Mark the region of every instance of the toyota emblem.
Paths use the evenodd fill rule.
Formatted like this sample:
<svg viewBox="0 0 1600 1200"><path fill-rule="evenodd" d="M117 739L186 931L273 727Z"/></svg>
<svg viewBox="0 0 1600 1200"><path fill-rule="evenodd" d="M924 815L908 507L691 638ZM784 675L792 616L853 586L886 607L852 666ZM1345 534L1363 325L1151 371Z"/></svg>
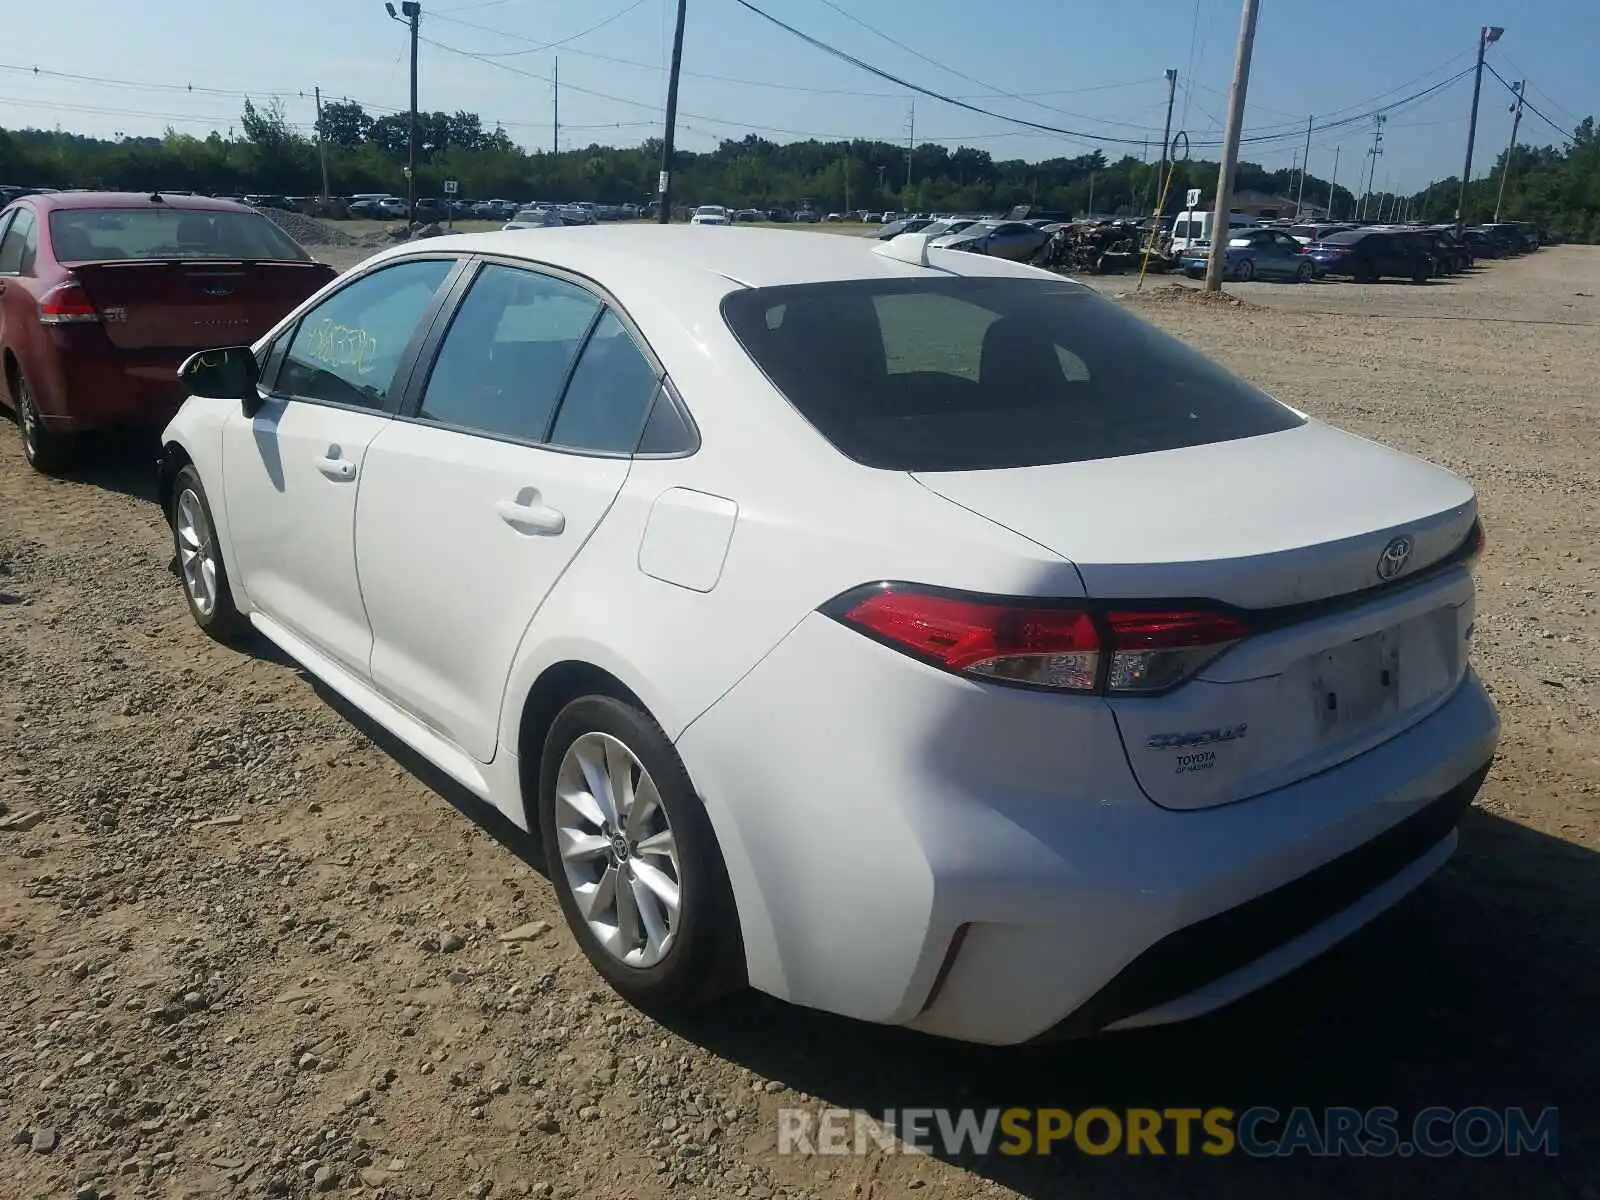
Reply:
<svg viewBox="0 0 1600 1200"><path fill-rule="evenodd" d="M1413 549L1412 538L1403 536L1395 538L1388 543L1379 557L1376 567L1378 577L1385 581L1393 580L1402 573L1410 559Z"/></svg>

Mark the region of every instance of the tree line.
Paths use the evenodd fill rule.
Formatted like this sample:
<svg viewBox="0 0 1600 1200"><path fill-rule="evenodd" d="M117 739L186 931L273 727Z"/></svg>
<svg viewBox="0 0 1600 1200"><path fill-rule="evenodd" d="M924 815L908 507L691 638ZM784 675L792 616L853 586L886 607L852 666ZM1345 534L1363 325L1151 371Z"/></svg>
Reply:
<svg viewBox="0 0 1600 1200"><path fill-rule="evenodd" d="M685 204L713 203L756 208L811 206L820 209L1003 211L1019 204L1055 212L1140 215L1152 212L1160 198L1157 164L1129 154L1110 161L1101 151L1040 161L996 160L986 150L926 143L913 148L869 139L777 143L752 134L703 153L678 152L674 172L674 198ZM238 129L201 138L169 129L164 136L107 140L61 131L0 129L0 181L30 186L189 190L208 193L321 194L324 166L331 195L406 191L408 114L371 115L353 101L324 104L315 139L289 123L281 103L245 101ZM662 148L657 138L633 147L590 146L557 152L524 150L501 128L486 129L477 113L419 113L418 196L440 196L445 179L456 179L463 197L645 203L654 197ZM1591 117L1578 126L1568 147L1518 145L1512 153L1501 216L1535 221L1573 240L1600 241L1600 143ZM1368 196L1365 209L1445 221L1454 216L1460 181L1446 178L1411 196ZM1173 169L1163 211L1178 212L1190 187L1212 196L1218 168L1214 161L1183 160ZM1294 198L1300 186L1299 172L1242 162L1234 187ZM1492 213L1506 156L1503 152L1492 173L1469 187L1468 216L1483 221ZM1307 203L1328 204L1330 183L1308 173L1303 190ZM1335 214L1353 216L1358 197L1342 184L1331 191Z"/></svg>

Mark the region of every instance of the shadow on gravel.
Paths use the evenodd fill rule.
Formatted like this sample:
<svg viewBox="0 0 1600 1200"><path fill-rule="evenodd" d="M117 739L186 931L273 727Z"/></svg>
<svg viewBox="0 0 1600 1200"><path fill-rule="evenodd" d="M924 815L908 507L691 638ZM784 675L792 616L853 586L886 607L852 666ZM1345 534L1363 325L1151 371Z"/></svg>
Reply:
<svg viewBox="0 0 1600 1200"><path fill-rule="evenodd" d="M1299 972L1232 1007L1195 1022L1043 1048L997 1049L967 1046L801 1010L755 995L671 1023L679 1034L733 1061L820 1099L875 1116L909 1107L1034 1108L1196 1108L1393 1107L1404 1140L1418 1111L1431 1106L1560 1109L1559 1157L1341 1159L1175 1156L1170 1128L1163 1132L1166 1157L1087 1156L1066 1141L1048 1158L958 1157L949 1161L1030 1197L1248 1198L1452 1195L1591 1198L1599 1105L1592 1082L1600 1070L1600 1040L1594 1036L1595 998L1600 995L1600 863L1593 853L1473 809L1461 827L1461 849L1440 874L1386 916ZM839 1161L818 1158L818 1174Z"/></svg>
<svg viewBox="0 0 1600 1200"><path fill-rule="evenodd" d="M82 436L74 447L74 459L66 475L71 481L122 494L153 504L157 503L157 474L156 457L160 444L155 435L125 434L92 434Z"/></svg>

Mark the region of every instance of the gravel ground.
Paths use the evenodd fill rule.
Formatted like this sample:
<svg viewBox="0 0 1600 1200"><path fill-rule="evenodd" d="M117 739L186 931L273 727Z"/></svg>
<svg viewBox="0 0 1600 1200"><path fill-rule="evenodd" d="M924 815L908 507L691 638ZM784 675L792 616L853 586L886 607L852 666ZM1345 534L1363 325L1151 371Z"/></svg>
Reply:
<svg viewBox="0 0 1600 1200"><path fill-rule="evenodd" d="M1505 716L1503 751L1447 869L1389 916L1291 979L1200 1023L1045 1050L985 1051L858 1025L750 997L666 1028L614 1000L578 954L526 844L262 644L245 654L214 646L192 626L168 568L170 549L144 463L109 457L63 483L29 473L13 433L0 433L0 1145L15 1197L484 1196L773 1198L1182 1197L1516 1196L1596 1200L1600 873L1599 465L1595 456L1600 252L1571 246L1429 286L1241 287L1249 305L1205 303L1156 281L1138 309L1304 410L1461 470L1480 487L1489 541L1481 572L1478 660ZM1081 1156L948 1161L920 1154L808 1159L776 1154L776 1110L791 1104L884 1109L919 1105L1226 1106L1561 1106L1560 1158L1373 1162Z"/></svg>

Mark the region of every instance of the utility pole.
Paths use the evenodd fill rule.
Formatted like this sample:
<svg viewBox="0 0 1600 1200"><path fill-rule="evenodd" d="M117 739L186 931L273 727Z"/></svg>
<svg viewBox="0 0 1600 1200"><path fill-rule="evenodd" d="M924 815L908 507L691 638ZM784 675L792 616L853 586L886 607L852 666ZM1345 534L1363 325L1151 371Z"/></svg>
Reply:
<svg viewBox="0 0 1600 1200"><path fill-rule="evenodd" d="M1512 86L1517 98L1510 109L1514 116L1511 137L1501 175L1494 215L1494 222L1499 222L1505 187L1515 149L1527 85L1525 79Z"/></svg>
<svg viewBox="0 0 1600 1200"><path fill-rule="evenodd" d="M1297 219L1300 218L1305 186L1312 130L1313 117L1308 116L1305 149L1301 159L1299 186L1297 194L1295 215Z"/></svg>
<svg viewBox="0 0 1600 1200"><path fill-rule="evenodd" d="M676 116L687 0L678 0L673 48L669 79L662 156L658 185L659 204L658 223L669 224L671 220L671 177L673 164Z"/></svg>
<svg viewBox="0 0 1600 1200"><path fill-rule="evenodd" d="M913 157L914 153L915 105L913 100L910 107L908 122L908 136L906 160L906 188L909 193L912 183Z"/></svg>
<svg viewBox="0 0 1600 1200"><path fill-rule="evenodd" d="M553 107L552 150L553 154L559 154L559 59L557 56L553 61Z"/></svg>
<svg viewBox="0 0 1600 1200"><path fill-rule="evenodd" d="M1086 216L1092 220L1094 215L1094 207L1093 202L1094 198L1095 172L1091 171L1089 175L1088 199Z"/></svg>
<svg viewBox="0 0 1600 1200"><path fill-rule="evenodd" d="M1329 186L1329 194L1326 217L1331 222L1334 218L1334 212L1336 193L1337 174L1341 147L1335 146L1335 160Z"/></svg>
<svg viewBox="0 0 1600 1200"><path fill-rule="evenodd" d="M850 212L850 158L847 152L843 167L844 191L844 215L848 219Z"/></svg>
<svg viewBox="0 0 1600 1200"><path fill-rule="evenodd" d="M1455 230L1458 237L1464 228L1465 219L1467 188L1470 178L1486 46L1499 40L1504 31L1503 27L1485 26L1480 28L1480 38L1477 50L1475 77L1464 166L1461 179L1455 216Z"/></svg>
<svg viewBox="0 0 1600 1200"><path fill-rule="evenodd" d="M325 133L323 121L323 109L320 93L320 85L314 89L315 94L317 119L318 149L321 169L322 191L322 200L327 203L330 197L330 188L325 146Z"/></svg>
<svg viewBox="0 0 1600 1200"><path fill-rule="evenodd" d="M385 7L390 18L410 27L410 94L407 175L408 223L415 223L416 181L416 159L418 139L418 51L421 9L420 0L402 0L398 14L393 3L386 3Z"/></svg>
<svg viewBox="0 0 1600 1200"><path fill-rule="evenodd" d="M1259 4L1259 0L1243 0L1234 76L1231 86L1212 227L1211 250L1208 256L1204 290L1210 292L1219 292L1225 265L1234 174L1237 166L1239 146Z"/></svg>
<svg viewBox="0 0 1600 1200"><path fill-rule="evenodd" d="M1381 143L1383 139L1382 128L1387 119L1385 114L1379 113L1374 116L1374 125L1373 146L1366 152L1370 159L1368 183L1360 203L1357 219L1366 219L1370 214L1370 208L1373 198L1373 186L1377 159L1382 156Z"/></svg>
<svg viewBox="0 0 1600 1200"><path fill-rule="evenodd" d="M1159 168L1154 183L1154 189L1158 205L1162 201L1171 142L1171 124L1178 73L1177 69L1166 69L1165 74L1169 88L1169 92ZM1159 218L1160 214L1154 214Z"/></svg>

